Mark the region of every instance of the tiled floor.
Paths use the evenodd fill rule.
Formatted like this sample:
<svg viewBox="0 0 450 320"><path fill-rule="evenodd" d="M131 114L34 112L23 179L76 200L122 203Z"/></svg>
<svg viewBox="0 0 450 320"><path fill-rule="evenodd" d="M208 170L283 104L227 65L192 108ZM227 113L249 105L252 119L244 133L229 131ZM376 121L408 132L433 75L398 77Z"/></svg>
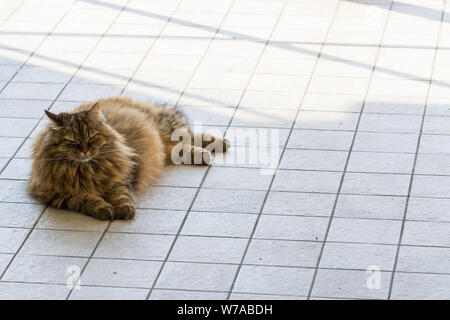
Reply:
<svg viewBox="0 0 450 320"><path fill-rule="evenodd" d="M323 298L342 299L450 299L450 5L441 0L45 0L0 0L0 298L87 299L319 299ZM168 168L163 179L138 201L139 212L133 221L102 222L79 214L54 210L37 204L25 194L25 186L30 167L29 150L36 133L46 124L43 108L59 111L70 110L83 101L119 94L178 106L205 130L221 132L231 138L233 147L227 156L218 156L211 167L188 167Z"/></svg>

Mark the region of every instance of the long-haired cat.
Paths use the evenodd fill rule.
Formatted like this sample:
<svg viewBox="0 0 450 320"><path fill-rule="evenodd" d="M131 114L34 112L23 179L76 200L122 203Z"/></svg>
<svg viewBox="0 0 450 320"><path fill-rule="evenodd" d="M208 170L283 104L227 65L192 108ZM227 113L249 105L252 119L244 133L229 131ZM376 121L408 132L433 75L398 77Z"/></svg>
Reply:
<svg viewBox="0 0 450 320"><path fill-rule="evenodd" d="M28 193L40 202L58 208L78 211L102 220L115 219L130 219L135 215L134 194L142 191L158 178L165 163L173 162L178 163L180 158L191 160L200 160L200 164L209 164L212 158L211 151L226 151L228 144L227 140L207 134L193 134L189 127L186 119L180 111L175 108L169 108L134 101L128 98L112 97L81 105L71 112L55 114L45 110L51 122L37 137L33 147L33 163L31 176L28 182ZM176 136L189 137L189 141L172 141L173 132ZM193 144L194 139L201 142Z"/></svg>

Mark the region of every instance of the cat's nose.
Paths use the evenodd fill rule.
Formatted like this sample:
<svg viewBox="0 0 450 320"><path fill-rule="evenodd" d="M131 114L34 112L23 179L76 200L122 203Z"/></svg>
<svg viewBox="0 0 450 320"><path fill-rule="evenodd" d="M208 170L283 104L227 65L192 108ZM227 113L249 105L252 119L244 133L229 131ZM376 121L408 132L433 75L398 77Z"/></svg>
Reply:
<svg viewBox="0 0 450 320"><path fill-rule="evenodd" d="M81 151L82 151L84 155L86 155L88 151L88 149L87 145L81 145Z"/></svg>

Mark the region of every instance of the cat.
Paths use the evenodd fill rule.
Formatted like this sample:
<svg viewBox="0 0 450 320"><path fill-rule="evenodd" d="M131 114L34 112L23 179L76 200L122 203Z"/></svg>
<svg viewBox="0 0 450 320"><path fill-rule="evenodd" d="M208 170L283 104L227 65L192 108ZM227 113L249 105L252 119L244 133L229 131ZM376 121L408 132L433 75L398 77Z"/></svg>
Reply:
<svg viewBox="0 0 450 320"><path fill-rule="evenodd" d="M229 141L206 133L192 133L186 118L178 109L144 103L123 97L113 97L83 104L72 111L57 114L44 110L51 122L37 136L33 146L32 156L33 160L31 175L27 185L28 193L40 202L56 208L77 211L101 220L130 219L135 215L134 195L142 192L158 179L165 164L170 163L179 164L181 158L188 162L200 159L196 164L210 164L212 157L211 152L225 152L229 147ZM174 133L179 137L188 137L188 141L172 139Z"/></svg>

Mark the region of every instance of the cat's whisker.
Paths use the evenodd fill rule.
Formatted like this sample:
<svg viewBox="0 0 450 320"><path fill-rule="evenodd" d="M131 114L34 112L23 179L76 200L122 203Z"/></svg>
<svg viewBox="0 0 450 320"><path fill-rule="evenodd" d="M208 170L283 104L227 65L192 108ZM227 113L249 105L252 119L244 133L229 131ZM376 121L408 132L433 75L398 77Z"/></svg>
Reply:
<svg viewBox="0 0 450 320"><path fill-rule="evenodd" d="M68 160L79 161L83 159L71 157L65 156L67 157L57 157L45 158L35 159L35 161L56 161L60 160L60 161L64 160ZM97 155L105 154L120 151L120 149L111 149L109 150L105 150L98 153ZM97 156L93 156L92 158L98 158Z"/></svg>
<svg viewBox="0 0 450 320"><path fill-rule="evenodd" d="M77 159L69 157L60 157L58 158L49 158L35 159L35 161L56 161L60 160L58 161L65 160L77 160Z"/></svg>
<svg viewBox="0 0 450 320"><path fill-rule="evenodd" d="M99 154L108 153L120 151L122 150L118 149L112 149L110 150L103 150L99 152L97 153Z"/></svg>

